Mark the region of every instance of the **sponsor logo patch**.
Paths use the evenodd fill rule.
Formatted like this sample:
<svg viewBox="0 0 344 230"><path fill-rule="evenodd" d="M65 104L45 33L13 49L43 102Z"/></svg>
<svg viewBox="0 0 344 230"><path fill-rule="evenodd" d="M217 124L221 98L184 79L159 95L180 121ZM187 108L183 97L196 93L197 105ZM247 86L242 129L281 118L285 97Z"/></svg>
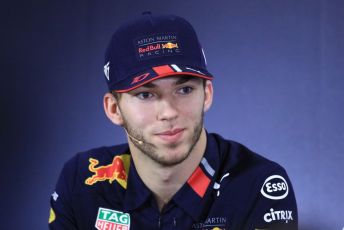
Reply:
<svg viewBox="0 0 344 230"><path fill-rule="evenodd" d="M223 175L220 180L219 183L215 182L213 187L216 191L217 189L217 197L221 196L220 195L220 189L222 180L229 176L230 174L231 173L227 173Z"/></svg>
<svg viewBox="0 0 344 230"><path fill-rule="evenodd" d="M104 66L104 73L108 81L111 79L109 79L110 65L109 67L110 63L111 62L107 62Z"/></svg>
<svg viewBox="0 0 344 230"><path fill-rule="evenodd" d="M166 56L177 55L181 54L181 50L180 43L176 34L170 33L172 34L156 34L148 36L138 38L134 40L134 44L136 51L136 55L139 60L144 60L153 58L157 57Z"/></svg>
<svg viewBox="0 0 344 230"><path fill-rule="evenodd" d="M97 159L91 158L89 160L90 164L89 165L89 171L93 173L93 175L85 180L85 184L88 185L92 185L100 181L104 181L109 180L110 184L111 183L116 180L125 190L127 186L127 177L129 169L130 159L130 155L128 154L122 154L124 155L116 156L114 157L112 163L104 166L96 166L100 163Z"/></svg>
<svg viewBox="0 0 344 230"><path fill-rule="evenodd" d="M100 207L98 211L95 227L99 230L129 230L130 228L130 216L128 213L124 213L119 211L103 208Z"/></svg>
<svg viewBox="0 0 344 230"><path fill-rule="evenodd" d="M57 200L59 196L55 190L54 193L52 195L53 200L56 201L57 201Z"/></svg>
<svg viewBox="0 0 344 230"><path fill-rule="evenodd" d="M261 189L261 194L265 197L269 199L276 200L284 199L288 195L289 191L288 185L286 181L282 176L278 175L272 175L266 179Z"/></svg>
<svg viewBox="0 0 344 230"><path fill-rule="evenodd" d="M192 225L192 229L212 230L224 230L227 222L227 218L225 217L209 217L204 221L205 222L195 223Z"/></svg>
<svg viewBox="0 0 344 230"><path fill-rule="evenodd" d="M271 208L270 211L271 212L266 213L263 218L265 222L269 223L273 221L283 220L287 223L293 220L292 213L292 211L286 210L278 210L278 211Z"/></svg>
<svg viewBox="0 0 344 230"><path fill-rule="evenodd" d="M150 73L147 73L134 77L131 83L132 84L140 83L140 82L144 80L148 77Z"/></svg>

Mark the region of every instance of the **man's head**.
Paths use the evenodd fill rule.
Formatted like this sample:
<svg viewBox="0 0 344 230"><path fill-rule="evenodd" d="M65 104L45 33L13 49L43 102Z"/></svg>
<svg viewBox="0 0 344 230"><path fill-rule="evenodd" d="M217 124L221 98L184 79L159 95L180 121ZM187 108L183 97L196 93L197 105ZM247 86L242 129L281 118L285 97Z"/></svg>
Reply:
<svg viewBox="0 0 344 230"><path fill-rule="evenodd" d="M162 16L154 17L149 13L139 19L124 25L117 30L112 38L111 42L106 54L106 64L104 68L110 93L104 95L104 108L107 115L113 123L122 126L126 130L131 150L135 149L159 164L168 166L178 164L187 158L193 149L199 145L201 134L204 138L203 118L204 112L208 110L212 104L213 90L211 81L212 77L206 69L205 57L192 26L183 19L175 16Z"/></svg>

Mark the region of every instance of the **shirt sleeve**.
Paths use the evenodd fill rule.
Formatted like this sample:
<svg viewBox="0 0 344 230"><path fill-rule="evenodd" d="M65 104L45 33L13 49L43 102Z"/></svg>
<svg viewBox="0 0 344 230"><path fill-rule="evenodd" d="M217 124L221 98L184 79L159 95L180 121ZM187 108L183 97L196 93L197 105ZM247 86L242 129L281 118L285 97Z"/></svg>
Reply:
<svg viewBox="0 0 344 230"><path fill-rule="evenodd" d="M72 195L76 172L76 159L74 158L66 163L63 168L58 180L55 190L51 196L50 201L50 206L49 229L54 230L59 230L66 229L73 230L77 229L74 217L72 205Z"/></svg>
<svg viewBox="0 0 344 230"><path fill-rule="evenodd" d="M253 229L260 230L258 229L271 230L298 230L298 217L296 201L291 182L285 170L279 166L275 170L259 179L258 182L256 193L255 200L246 220L245 227L244 229Z"/></svg>

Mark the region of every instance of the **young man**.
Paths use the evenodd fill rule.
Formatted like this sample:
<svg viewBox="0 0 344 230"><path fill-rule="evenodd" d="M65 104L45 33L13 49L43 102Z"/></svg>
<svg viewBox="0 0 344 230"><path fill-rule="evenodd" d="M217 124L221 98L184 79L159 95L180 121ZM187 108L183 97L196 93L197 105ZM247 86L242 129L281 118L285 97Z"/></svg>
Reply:
<svg viewBox="0 0 344 230"><path fill-rule="evenodd" d="M281 166L254 153L239 143L227 140L216 134L208 134L203 125L203 116L212 104L213 94L212 75L207 71L204 54L192 26L182 18L170 15L157 16L148 13L122 26L114 34L107 51L104 69L109 89L104 98L104 107L106 115L114 124L122 126L128 138L128 144L94 149L77 155L65 164L52 197L49 224L50 229L99 229L104 230L127 229L251 229L297 229L297 210L293 189L285 171Z"/></svg>

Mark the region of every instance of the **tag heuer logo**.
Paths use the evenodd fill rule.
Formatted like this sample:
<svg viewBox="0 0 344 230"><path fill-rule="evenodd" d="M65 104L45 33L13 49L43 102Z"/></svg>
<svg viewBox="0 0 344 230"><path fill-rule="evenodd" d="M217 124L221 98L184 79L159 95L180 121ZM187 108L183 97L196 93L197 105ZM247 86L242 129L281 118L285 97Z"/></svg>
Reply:
<svg viewBox="0 0 344 230"><path fill-rule="evenodd" d="M95 227L99 230L129 230L130 228L130 216L129 214L113 210L103 208L99 208L96 222Z"/></svg>

